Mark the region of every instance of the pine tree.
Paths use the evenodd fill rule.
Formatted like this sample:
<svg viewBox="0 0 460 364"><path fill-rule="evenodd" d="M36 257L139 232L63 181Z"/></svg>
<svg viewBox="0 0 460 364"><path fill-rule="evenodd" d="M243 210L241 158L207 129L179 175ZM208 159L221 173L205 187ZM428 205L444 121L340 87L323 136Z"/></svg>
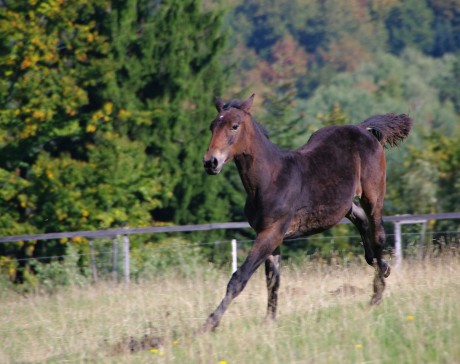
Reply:
<svg viewBox="0 0 460 364"><path fill-rule="evenodd" d="M159 4L136 14L136 21L127 21L126 17L129 12L119 12L121 17L114 24L125 24L116 30L120 32L119 41L115 46L115 57L124 57L122 69L117 70L117 79L126 75L129 80L135 80L131 92L137 95L145 113L149 118L149 122L133 124L128 132L131 137L141 139L147 146L148 153L159 159L160 173L172 176L170 182L173 192L162 197L162 207L153 211L154 217L161 221L170 221L181 224L229 219L229 206L227 201L215 201L218 196L218 180L206 178L202 170L201 160L210 136L205 132L214 115L212 97L221 93L224 80L218 58L225 44L224 37L221 33L221 13L202 12L199 1L193 0L174 0L163 4ZM125 35L132 29L138 35L134 42L123 44Z"/></svg>

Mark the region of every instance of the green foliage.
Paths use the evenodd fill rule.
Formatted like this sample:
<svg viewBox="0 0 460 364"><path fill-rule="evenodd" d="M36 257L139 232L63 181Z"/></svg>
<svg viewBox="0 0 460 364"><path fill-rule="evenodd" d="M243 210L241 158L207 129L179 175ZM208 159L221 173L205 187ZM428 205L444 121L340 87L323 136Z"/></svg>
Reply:
<svg viewBox="0 0 460 364"><path fill-rule="evenodd" d="M460 79L460 54L457 54L452 63L449 71L445 73L439 81L438 86L440 89L440 95L442 100L451 101L453 104L457 113L460 114L460 89L458 86L457 80Z"/></svg>
<svg viewBox="0 0 460 364"><path fill-rule="evenodd" d="M382 53L373 61L362 64L358 69L352 72L338 74L327 84L319 87L305 103L304 109L310 114L322 113L333 108L338 103L354 124L373 114L393 112L408 113L416 120L415 130L428 130L432 128L439 129L447 133L452 133L456 125L457 116L452 104L445 99L439 86L439 80L450 78L452 74L452 65L455 61L454 57L447 56L440 59L434 59L423 55L417 51L408 49L398 57Z"/></svg>
<svg viewBox="0 0 460 364"><path fill-rule="evenodd" d="M386 25L389 32L389 44L390 48L393 52L398 53L406 47L415 47L426 52L430 52L433 46L434 35L431 29L433 20L433 13L425 0L407 0L402 1L391 10L386 20Z"/></svg>
<svg viewBox="0 0 460 364"><path fill-rule="evenodd" d="M133 265L132 274L135 280L140 280L151 279L151 278L169 275L173 275L177 277L184 277L189 278L196 275L197 269L201 269L204 265L208 264L201 253L200 247L191 247L190 242L180 238L165 239L159 244L147 244L141 249L133 252L132 257Z"/></svg>
<svg viewBox="0 0 460 364"><path fill-rule="evenodd" d="M222 195L222 203L216 205L217 185L215 180L204 178L200 162L208 137L203 131L212 117L211 98L224 84L223 74L217 58L223 48L225 39L221 32L221 11L203 11L198 0L153 3L141 0L76 2L53 0L34 1L30 0L0 6L0 73L4 76L0 82L0 147L3 157L0 163L0 182L5 186L0 194L0 235L77 230L89 230L125 226L150 226L156 223L194 223L215 220L229 220L229 197ZM55 244L10 244L1 246L1 254L30 256L36 253L50 255L57 252ZM214 188L216 194L209 195Z"/></svg>
<svg viewBox="0 0 460 364"><path fill-rule="evenodd" d="M131 123L117 123L114 129L144 143L146 154L157 159L158 170L153 180L164 181L160 195L161 205L150 209L155 220L179 224L228 219L229 197L224 197L219 205L214 204L215 194L208 193L216 188L216 181L205 177L200 162L209 137L204 133L213 116L212 95L219 94L225 80L218 59L226 40L221 33L221 12L202 12L199 0L175 1L153 5L153 10L146 6L138 8L133 1L119 5L112 21L113 55L117 65L113 75L114 79L100 93L125 110L123 113L128 120L136 116L139 121Z"/></svg>
<svg viewBox="0 0 460 364"><path fill-rule="evenodd" d="M79 264L80 257L77 248L70 244L68 244L65 251L66 255L65 259L61 260L54 260L49 263L43 263L36 261L30 266L36 271L33 283L35 290L42 291L49 293L54 293L60 288L67 286L74 286L83 287L89 283L88 274L87 270L82 269Z"/></svg>
<svg viewBox="0 0 460 364"><path fill-rule="evenodd" d="M339 103L335 103L332 107L332 108L328 114L324 114L320 113L318 115L318 119L320 120L321 124L325 126L336 125L346 125L348 122L348 117L344 111L342 109Z"/></svg>
<svg viewBox="0 0 460 364"><path fill-rule="evenodd" d="M434 44L432 52L434 56L439 56L449 52L458 52L460 49L460 0L455 0L451 1L447 0L430 0L429 4L435 16L433 29L434 31Z"/></svg>
<svg viewBox="0 0 460 364"><path fill-rule="evenodd" d="M458 169L460 162L460 140L458 134L453 137L442 135L438 133L434 133L424 137L423 144L418 148L412 148L407 162L408 166L406 174L407 178L424 173L429 173L429 176L419 179L420 185L415 184L415 188L410 184L406 184L405 188L414 188L411 194L415 200L427 199L427 192L433 201L431 208L436 210L445 211L458 211L460 208L460 197L458 193L460 186L460 177ZM417 205L412 207L414 211ZM428 184L429 188L424 187Z"/></svg>
<svg viewBox="0 0 460 364"><path fill-rule="evenodd" d="M262 78L261 84L256 87L260 90L257 97L263 99L262 104L263 108L256 114L261 115L261 119L269 131L270 137L277 145L283 148L288 148L292 147L292 142L295 137L300 131L299 129L301 116L297 108L297 80L305 75L306 62L306 53L298 48L298 44L293 37L287 37L278 41L273 47L270 61L266 61L260 62L254 73Z"/></svg>

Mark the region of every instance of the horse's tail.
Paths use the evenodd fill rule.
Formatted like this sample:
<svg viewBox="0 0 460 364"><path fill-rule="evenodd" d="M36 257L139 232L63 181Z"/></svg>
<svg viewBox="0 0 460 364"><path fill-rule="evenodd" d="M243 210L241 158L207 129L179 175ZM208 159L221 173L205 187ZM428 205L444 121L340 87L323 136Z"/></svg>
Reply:
<svg viewBox="0 0 460 364"><path fill-rule="evenodd" d="M383 115L375 115L370 117L358 125L364 128L373 134L383 147L392 147L403 141L408 135L412 127L413 121L407 114L396 114L391 113Z"/></svg>

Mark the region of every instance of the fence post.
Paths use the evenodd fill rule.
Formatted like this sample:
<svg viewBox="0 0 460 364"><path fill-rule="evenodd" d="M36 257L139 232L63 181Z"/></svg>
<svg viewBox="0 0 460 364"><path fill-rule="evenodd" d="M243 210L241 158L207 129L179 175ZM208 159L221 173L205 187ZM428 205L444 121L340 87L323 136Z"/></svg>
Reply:
<svg viewBox="0 0 460 364"><path fill-rule="evenodd" d="M401 268L402 256L401 235L401 225L399 221L395 222L394 223L395 245L395 249L394 253L395 259L395 269L399 272Z"/></svg>
<svg viewBox="0 0 460 364"><path fill-rule="evenodd" d="M97 283L98 280L97 269L95 258L94 245L92 240L89 241L90 252L91 268L93 280L93 283Z"/></svg>
<svg viewBox="0 0 460 364"><path fill-rule="evenodd" d="M127 286L130 282L130 243L129 236L124 234L123 239L124 260L124 282Z"/></svg>
<svg viewBox="0 0 460 364"><path fill-rule="evenodd" d="M394 221L395 245L395 254L394 252L396 262L395 265L397 270L400 270L401 264L403 257L402 251L401 232L401 225L414 224L422 224L421 230L421 234L418 251L420 252L416 253L423 259L424 255L424 242L426 235L426 230L427 220L407 220L403 221Z"/></svg>
<svg viewBox="0 0 460 364"><path fill-rule="evenodd" d="M232 242L232 273L234 273L237 269L237 241L236 239L232 239L231 244Z"/></svg>
<svg viewBox="0 0 460 364"><path fill-rule="evenodd" d="M427 220L425 220L422 224L420 242L419 247L421 260L424 260L426 253L425 242L426 236Z"/></svg>
<svg viewBox="0 0 460 364"><path fill-rule="evenodd" d="M113 278L115 285L118 283L118 239L118 235L117 237L113 239L113 268L112 275L113 273Z"/></svg>

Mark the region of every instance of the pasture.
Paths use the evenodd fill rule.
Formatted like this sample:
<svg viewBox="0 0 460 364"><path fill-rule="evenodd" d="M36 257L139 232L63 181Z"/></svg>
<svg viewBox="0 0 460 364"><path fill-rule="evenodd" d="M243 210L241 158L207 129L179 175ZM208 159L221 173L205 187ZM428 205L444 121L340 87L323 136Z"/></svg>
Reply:
<svg viewBox="0 0 460 364"><path fill-rule="evenodd" d="M103 282L96 286L63 288L56 293L20 295L9 290L0 290L0 363L52 363L73 362L124 363L419 363L460 363L460 273L459 258L454 256L417 262L405 262L401 272L394 270L388 280L383 302L378 306L369 306L373 269L364 262L345 266L320 264L309 260L293 265L285 263L282 269L278 319L275 323L263 324L267 297L263 269L259 269L241 295L234 300L216 332L198 336L193 333L200 328L225 291L230 271L199 264L188 275L171 273L125 287ZM147 345L140 350L144 339Z"/></svg>

